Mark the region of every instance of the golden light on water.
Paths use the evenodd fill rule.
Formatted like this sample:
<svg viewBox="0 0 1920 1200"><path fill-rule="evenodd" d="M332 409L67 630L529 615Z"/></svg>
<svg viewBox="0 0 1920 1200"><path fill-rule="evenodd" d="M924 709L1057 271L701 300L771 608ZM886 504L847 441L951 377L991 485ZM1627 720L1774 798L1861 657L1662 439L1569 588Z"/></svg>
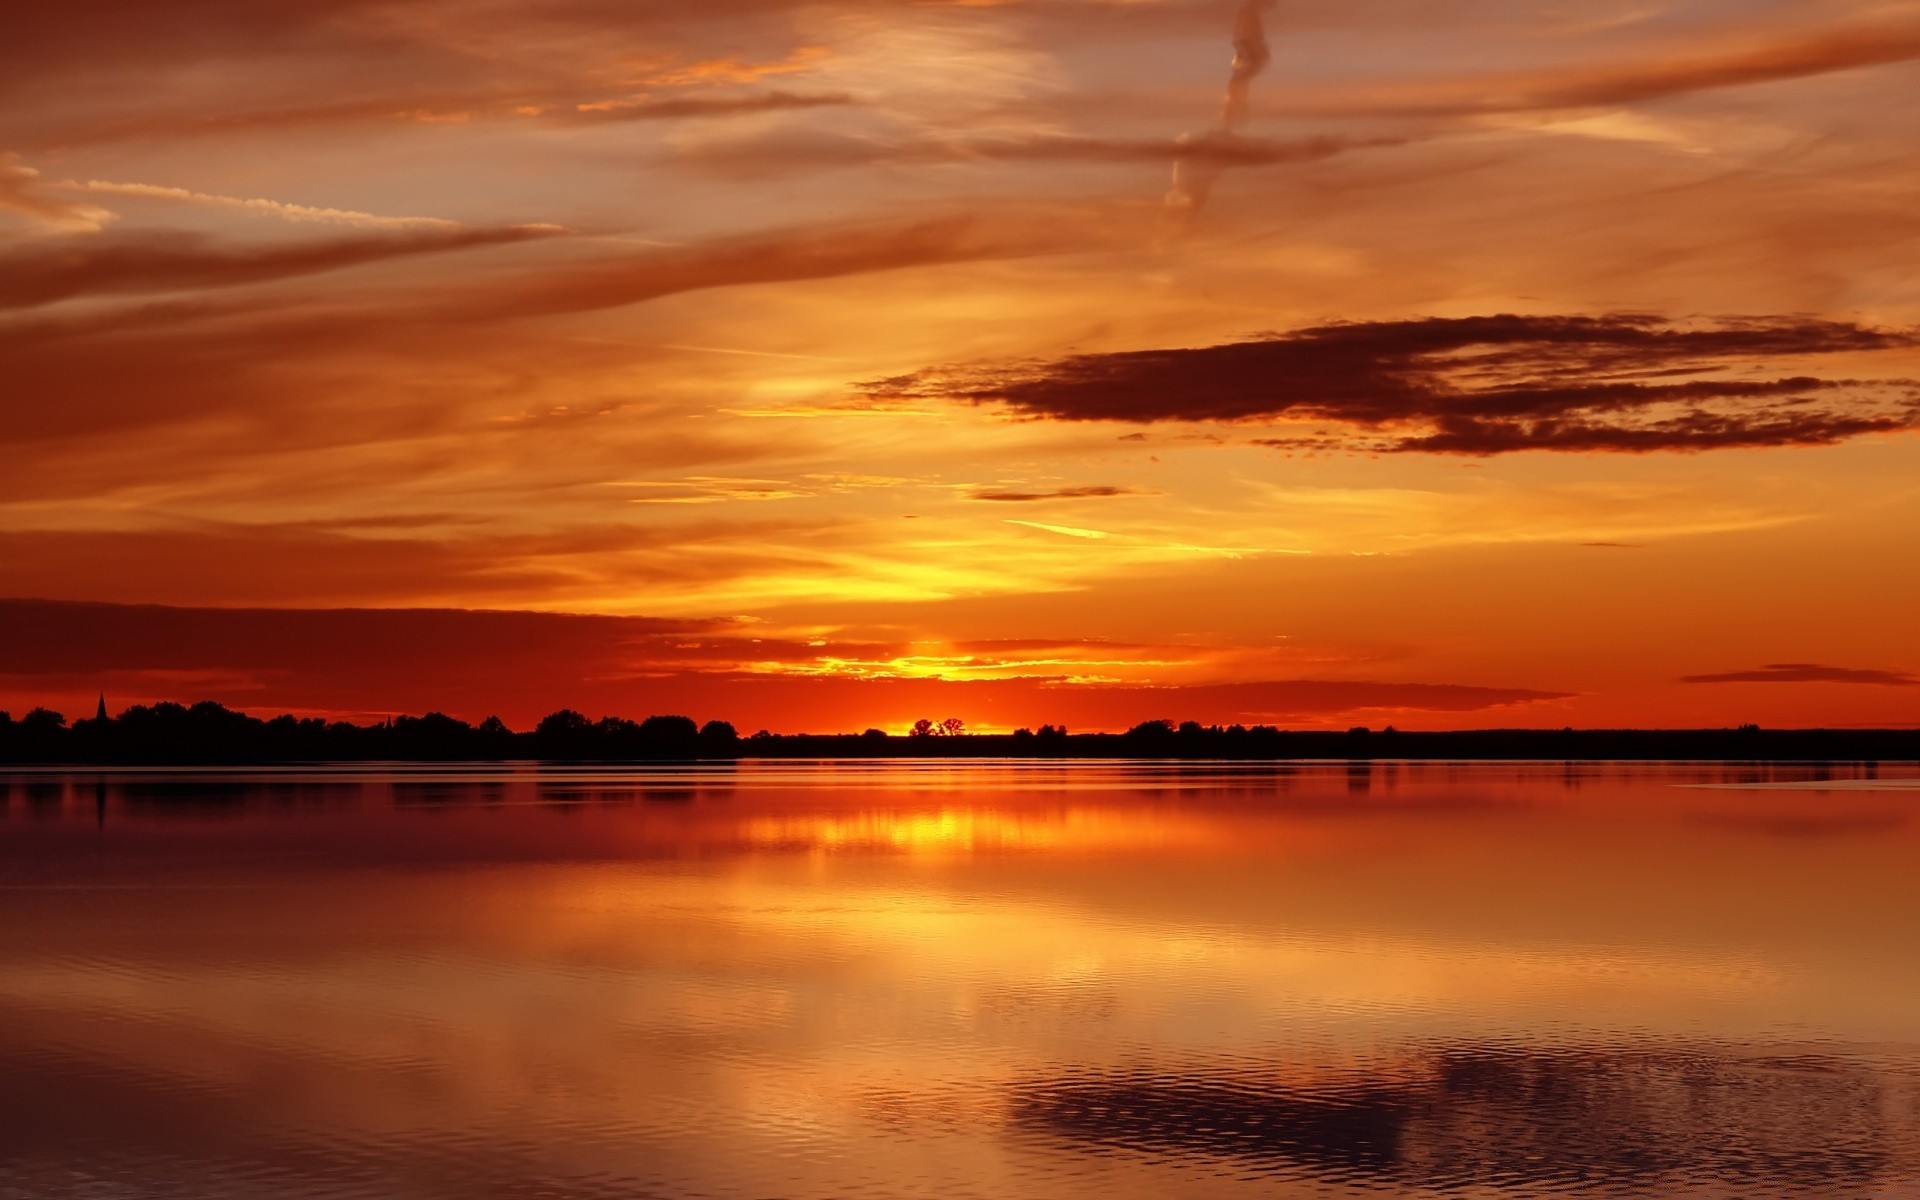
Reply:
<svg viewBox="0 0 1920 1200"><path fill-rule="evenodd" d="M1121 812L1100 809L1032 811L985 808L944 808L931 812L871 812L790 817L767 816L748 819L743 828L747 843L770 847L800 847L824 853L888 850L929 857L997 851L1096 851L1204 847L1218 842L1217 827L1175 813Z"/></svg>

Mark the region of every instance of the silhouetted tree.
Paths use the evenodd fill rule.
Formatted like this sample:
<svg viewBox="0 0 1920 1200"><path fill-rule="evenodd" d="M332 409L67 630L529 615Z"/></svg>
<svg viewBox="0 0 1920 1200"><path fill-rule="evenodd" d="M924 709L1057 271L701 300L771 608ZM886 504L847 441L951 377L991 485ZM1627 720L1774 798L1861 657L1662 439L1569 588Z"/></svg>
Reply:
<svg viewBox="0 0 1920 1200"><path fill-rule="evenodd" d="M488 759L500 759L512 756L514 741L514 733L498 715L490 715L476 728L474 740L477 756Z"/></svg>
<svg viewBox="0 0 1920 1200"><path fill-rule="evenodd" d="M561 709L541 719L533 732L536 752L542 757L557 758L585 757L592 747L593 724L582 714L572 709Z"/></svg>
<svg viewBox="0 0 1920 1200"><path fill-rule="evenodd" d="M679 715L655 715L647 717L639 726L639 732L643 737L655 739L689 739L698 735L698 727L694 719Z"/></svg>
<svg viewBox="0 0 1920 1200"><path fill-rule="evenodd" d="M28 712L20 723L24 732L33 737L43 736L64 729L66 725L66 718L59 712L42 707L36 707Z"/></svg>
<svg viewBox="0 0 1920 1200"><path fill-rule="evenodd" d="M653 715L640 722L636 731L636 748L639 755L649 757L692 758L697 756L699 727L693 719L682 715Z"/></svg>
<svg viewBox="0 0 1920 1200"><path fill-rule="evenodd" d="M911 728L909 736L923 738L933 735L935 731L934 723L930 719L923 718L915 721Z"/></svg>
<svg viewBox="0 0 1920 1200"><path fill-rule="evenodd" d="M68 722L57 712L40 708L17 720L0 712L0 759L9 762L199 763L546 758L575 761L686 758L1003 754L1259 759L1415 757L1475 759L1558 758L1901 762L1920 758L1920 730L1761 730L1751 725L1719 730L1494 730L1428 733L1381 730L1286 732L1269 725L1231 726L1145 721L1120 736L1093 734L1069 738L1066 728L1049 724L1004 735L966 735L959 719L916 721L913 738L892 739L876 728L859 735L775 735L763 730L743 742L727 721L694 722L683 716L657 716L640 723L612 715L594 722L572 709L550 714L530 733L516 734L495 717L475 727L446 714L400 715L364 726L282 714L267 721L206 700L189 706L171 702L131 706L112 720Z"/></svg>
<svg viewBox="0 0 1920 1200"><path fill-rule="evenodd" d="M443 713L430 712L421 717L397 716L390 721L387 731L387 743L392 753L397 757L443 761L472 757L475 746L472 727Z"/></svg>
<svg viewBox="0 0 1920 1200"><path fill-rule="evenodd" d="M737 730L731 723L723 720L710 720L700 727L698 738L700 753L704 756L726 757L736 753L739 741Z"/></svg>
<svg viewBox="0 0 1920 1200"><path fill-rule="evenodd" d="M572 709L562 709L548 715L537 724L535 731L537 735L548 735L582 732L591 726L591 722L582 714Z"/></svg>

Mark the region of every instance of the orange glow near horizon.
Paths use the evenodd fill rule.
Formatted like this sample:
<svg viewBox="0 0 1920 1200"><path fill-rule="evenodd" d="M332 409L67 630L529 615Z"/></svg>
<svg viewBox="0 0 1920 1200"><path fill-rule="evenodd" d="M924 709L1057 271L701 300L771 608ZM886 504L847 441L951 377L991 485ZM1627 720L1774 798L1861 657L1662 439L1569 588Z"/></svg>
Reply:
<svg viewBox="0 0 1920 1200"><path fill-rule="evenodd" d="M1310 727L1920 726L1920 433L1917 154L1901 116L1920 95L1920 16L1868 0L1742 14L1701 0L1662 5L1282 6L1261 10L1272 61L1234 69L1231 13L1191 4L761 3L709 14L681 4L445 0L97 2L87 23L22 17L0 60L0 623L0 711L210 698L244 710L364 717L431 710L528 726L547 711L680 712L778 731L854 731L957 716L974 729L1120 729L1149 718Z"/></svg>

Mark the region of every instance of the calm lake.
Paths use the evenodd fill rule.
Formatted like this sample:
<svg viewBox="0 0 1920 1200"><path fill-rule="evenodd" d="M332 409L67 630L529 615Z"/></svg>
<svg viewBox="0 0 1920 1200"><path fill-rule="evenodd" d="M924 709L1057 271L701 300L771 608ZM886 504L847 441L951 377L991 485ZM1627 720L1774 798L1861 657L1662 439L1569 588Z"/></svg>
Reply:
<svg viewBox="0 0 1920 1200"><path fill-rule="evenodd" d="M1082 1197L1353 1196L1920 1197L1920 773L1907 766L835 763L606 770L474 767L210 772L0 772L0 1197Z"/></svg>

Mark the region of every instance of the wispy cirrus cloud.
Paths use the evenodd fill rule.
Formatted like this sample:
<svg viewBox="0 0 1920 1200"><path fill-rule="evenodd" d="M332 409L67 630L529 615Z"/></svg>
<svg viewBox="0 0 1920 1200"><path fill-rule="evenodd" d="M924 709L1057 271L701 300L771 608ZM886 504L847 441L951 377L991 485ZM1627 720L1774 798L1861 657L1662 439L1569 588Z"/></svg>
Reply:
<svg viewBox="0 0 1920 1200"><path fill-rule="evenodd" d="M10 212L50 231L61 233L96 233L114 219L114 214L103 207L51 191L43 181L39 171L20 162L17 155L4 154L0 156L0 212Z"/></svg>
<svg viewBox="0 0 1920 1200"><path fill-rule="evenodd" d="M1024 503L1045 501L1119 497L1139 494L1135 489L1113 485L1089 485L1041 490L997 489L976 489L968 492L968 498L977 501Z"/></svg>
<svg viewBox="0 0 1920 1200"><path fill-rule="evenodd" d="M264 198L239 197L200 192L178 187L145 183L89 180L57 182L48 186L64 191L181 202L200 207L214 208L272 217L293 222L339 224L368 228L401 230L420 229L459 229L460 223L449 219L417 216L391 216L333 207L308 205Z"/></svg>
<svg viewBox="0 0 1920 1200"><path fill-rule="evenodd" d="M1088 207L1008 206L998 210L934 213L910 220L831 221L717 238L691 246L649 250L532 274L453 300L447 314L470 318L544 315L618 307L686 292L738 285L827 279L949 263L1027 258L1114 242L1129 229L1125 215Z"/></svg>
<svg viewBox="0 0 1920 1200"><path fill-rule="evenodd" d="M265 104L236 111L202 112L190 110L122 114L43 131L33 145L64 150L123 141L202 139L218 135L297 134L356 126L465 125L486 122L513 122L568 126L586 126L627 122L716 120L788 111L858 107L868 102L847 92L742 91L713 87L605 98L605 93L528 88L489 92L458 89L428 96L382 93L358 99L319 103Z"/></svg>
<svg viewBox="0 0 1920 1200"><path fill-rule="evenodd" d="M1587 63L1457 78L1293 89L1263 109L1274 114L1331 117L1347 116L1431 118L1630 105L1729 88L1794 80L1920 60L1920 22L1904 17L1807 28L1762 39L1744 31L1725 31L1689 46L1652 47L1641 57L1605 63Z"/></svg>
<svg viewBox="0 0 1920 1200"><path fill-rule="evenodd" d="M1356 151L1406 145L1408 138L1397 134L1362 137L1319 135L1291 138L1264 138L1217 130L1189 137L1120 137L1051 132L994 135L886 137L783 131L754 138L718 141L681 151L677 162L726 175L751 176L889 165L908 166L987 164L1112 164L1181 162L1193 169L1280 166L1318 162Z"/></svg>
<svg viewBox="0 0 1920 1200"><path fill-rule="evenodd" d="M444 226L290 243L259 245L226 244L197 235L174 233L106 235L81 242L34 242L0 249L0 309L27 308L76 297L212 290L299 277L398 258L522 242L559 233L554 227L520 226L469 229L449 222Z"/></svg>
<svg viewBox="0 0 1920 1200"><path fill-rule="evenodd" d="M1597 316L1497 316L1352 323L1320 326L1212 346L1077 355L1050 361L944 367L862 385L863 393L879 398L941 399L1001 406L1026 417L1073 421L1168 422L1317 422L1338 427L1260 439L1279 448L1490 455L1522 450L1700 450L1735 446L1824 445L1864 434L1920 428L1916 384L1899 378L1870 381L1807 374L1806 361L1838 355L1862 356L1914 347L1914 333L1796 316L1688 324L1637 313Z"/></svg>
<svg viewBox="0 0 1920 1200"><path fill-rule="evenodd" d="M645 97L639 99L579 104L547 114L559 120L580 124L734 116L809 109L852 107L864 103L858 98L846 92L799 93L787 90L729 95L692 95L668 97Z"/></svg>
<svg viewBox="0 0 1920 1200"><path fill-rule="evenodd" d="M106 196L184 204L199 208L221 210L301 224L339 225L362 229L401 232L438 232L454 235L482 233L462 222L440 217L383 214L330 206L321 206L261 197L233 196L153 183L103 180L48 180L38 169L25 165L16 154L0 155L0 209L33 219L55 233L98 233L118 218L118 214L79 196ZM561 228L547 223L496 227L492 232L496 236L510 230L522 238L565 232Z"/></svg>
<svg viewBox="0 0 1920 1200"><path fill-rule="evenodd" d="M907 220L801 225L671 247L543 257L514 272L420 272L364 295L337 287L279 288L268 305L214 297L210 290L305 276L362 262L397 261L447 250L546 236L541 227L372 233L305 244L248 246L172 234L63 241L59 253L27 243L14 246L0 296L17 309L68 297L200 292L130 305L22 313L0 322L0 353L13 394L30 397L0 432L3 444L123 438L131 431L205 426L212 419L271 429L274 446L327 445L440 428L451 412L509 377L529 396L547 392L531 384L636 355L631 349L569 342L561 360L550 336L521 324L526 318L609 309L686 293L749 285L843 278L949 263L1033 257L1124 235L1094 210L1021 210ZM400 378L408 380L408 404L365 404ZM484 423L462 422L467 430L502 433L517 426L492 411ZM706 443L736 441L713 426ZM598 406L569 405L570 422ZM728 450L706 465L738 461ZM552 406L528 400L528 412Z"/></svg>
<svg viewBox="0 0 1920 1200"><path fill-rule="evenodd" d="M804 76L834 56L830 47L793 39L793 0L728 0L691 11L681 4L640 1L613 7L598 0L404 0L396 4L335 0L302 4L240 0L182 0L156 21L153 6L114 0L87 0L87 18L21 16L0 48L0 93L22 97L0 117L0 146L70 149L113 142L185 142L217 136L480 123L700 119L861 102L840 89L759 91L778 77ZM721 37L731 52L715 55Z"/></svg>
<svg viewBox="0 0 1920 1200"><path fill-rule="evenodd" d="M1908 687L1920 687L1920 677L1906 671L1882 669L1839 667L1814 663L1774 663L1751 669L1681 676L1681 682L1693 684L1765 683L1829 683Z"/></svg>

